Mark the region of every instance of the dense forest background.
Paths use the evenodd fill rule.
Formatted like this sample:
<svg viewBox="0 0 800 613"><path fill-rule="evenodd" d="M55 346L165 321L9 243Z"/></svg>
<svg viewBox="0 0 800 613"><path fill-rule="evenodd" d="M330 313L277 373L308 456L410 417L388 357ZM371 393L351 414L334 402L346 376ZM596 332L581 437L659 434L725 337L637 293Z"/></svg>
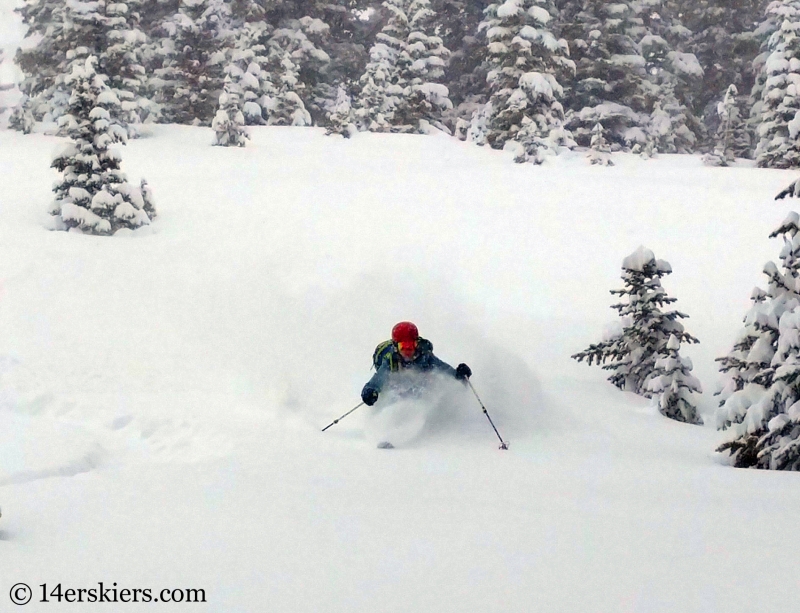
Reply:
<svg viewBox="0 0 800 613"><path fill-rule="evenodd" d="M800 79L799 0L619 0L507 0L501 4L480 0L145 0L28 0L19 10L29 34L15 58L24 75L20 88L24 97L11 116L10 126L27 132L60 121L72 92L67 82L75 63L92 56L121 104L114 117L135 137L138 125L148 122L212 125L221 107L247 125L315 125L348 136L356 131L415 132L442 130L495 148L512 147L517 161L539 162L562 147L592 147L600 156L615 151L682 153L704 152L708 163L724 165L736 157L754 157L762 167L798 166L796 114L800 104L793 82Z"/></svg>

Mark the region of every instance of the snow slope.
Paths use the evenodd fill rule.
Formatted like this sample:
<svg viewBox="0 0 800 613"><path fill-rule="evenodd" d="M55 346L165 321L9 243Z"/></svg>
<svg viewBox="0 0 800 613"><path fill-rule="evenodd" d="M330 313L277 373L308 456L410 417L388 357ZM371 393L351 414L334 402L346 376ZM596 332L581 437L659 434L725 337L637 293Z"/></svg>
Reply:
<svg viewBox="0 0 800 613"><path fill-rule="evenodd" d="M84 588L115 582L122 588L204 588L208 603L188 608L218 612L463 611L722 612L794 610L798 591L796 555L787 536L800 503L798 475L731 470L713 452L720 433L665 420L644 400L613 389L602 370L575 363L568 356L600 338L604 326L616 318L608 290L620 287L620 263L642 243L675 270L662 282L702 344L684 348L706 390L700 410L714 410L715 359L731 345L765 261L777 258L780 246L766 237L788 210L770 200L795 174L749 168L704 168L694 156L666 156L650 161L617 155L615 168L592 167L577 153L539 167L512 164L508 156L443 137L363 134L348 142L313 129L259 128L246 149L212 148L209 129L163 126L123 150L123 170L152 184L160 216L151 229L124 237L102 238L46 231L54 137L0 132L0 559L0 611L14 583ZM459 388L431 415L421 436L393 451L378 451L363 430L371 410L361 409L323 434L320 429L355 405L369 372L371 351L397 320L414 320L444 361L470 363L476 388L512 449L504 453L474 398ZM72 604L70 611L117 611L121 605ZM40 588L26 611L51 610L59 605L38 603Z"/></svg>

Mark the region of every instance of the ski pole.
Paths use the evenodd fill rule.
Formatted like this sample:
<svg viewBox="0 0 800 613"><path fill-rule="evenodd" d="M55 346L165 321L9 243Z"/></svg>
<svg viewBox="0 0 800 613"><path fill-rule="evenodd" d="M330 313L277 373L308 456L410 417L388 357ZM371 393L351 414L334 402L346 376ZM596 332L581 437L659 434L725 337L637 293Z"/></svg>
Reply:
<svg viewBox="0 0 800 613"><path fill-rule="evenodd" d="M338 423L347 416L366 403L362 402L356 406L352 409L340 417L324 428L323 427L322 432L326 431L329 428Z"/></svg>
<svg viewBox="0 0 800 613"><path fill-rule="evenodd" d="M487 417L488 420L498 437L501 443L500 449L504 450L508 450L508 444L504 442L500 434L494 424L486 408L477 393L469 379L467 379L467 383L478 401L481 407L483 412Z"/></svg>

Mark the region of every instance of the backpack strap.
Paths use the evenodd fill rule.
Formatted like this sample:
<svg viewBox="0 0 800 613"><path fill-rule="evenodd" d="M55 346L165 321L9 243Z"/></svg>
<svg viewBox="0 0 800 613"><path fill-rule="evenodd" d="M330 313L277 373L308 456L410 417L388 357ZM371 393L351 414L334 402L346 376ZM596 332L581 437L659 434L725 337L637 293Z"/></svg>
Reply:
<svg viewBox="0 0 800 613"><path fill-rule="evenodd" d="M390 368L393 372L398 369L396 361L394 359L394 348L393 343L390 339L379 344L376 348L373 354L373 367L376 371L380 367L384 360L388 358L390 363Z"/></svg>

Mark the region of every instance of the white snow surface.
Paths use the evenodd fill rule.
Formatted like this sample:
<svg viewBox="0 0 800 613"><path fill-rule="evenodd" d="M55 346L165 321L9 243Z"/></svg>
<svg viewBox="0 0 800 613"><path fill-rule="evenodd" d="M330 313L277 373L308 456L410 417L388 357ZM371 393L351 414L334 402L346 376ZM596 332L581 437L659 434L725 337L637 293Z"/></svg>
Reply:
<svg viewBox="0 0 800 613"><path fill-rule="evenodd" d="M771 199L796 173L749 167L709 168L696 156L662 155L652 161L615 153L613 167L589 166L579 151L551 158L541 167L513 164L510 155L440 136L361 134L345 141L312 128L256 127L246 148L213 148L211 129L159 125L122 149L122 168L135 184L143 176L152 188L159 216L150 227L115 238L46 230L54 172L49 157L64 141L51 136L0 131L0 575L0 610L7 610L10 586L23 581L35 589L26 611L176 610L179 606L38 603L40 584L78 589L116 582L119 588L203 588L208 602L186 608L217 612L698 612L793 611L797 604L797 555L785 533L770 527L794 525L800 502L798 474L734 470L712 451L724 437L714 429L672 422L645 399L618 391L605 380L608 372L570 360L570 355L601 339L605 324L617 320L609 290L622 287L620 262L642 243L674 265L662 284L702 344L682 347L706 390L716 387L715 357L726 354L738 333L765 260L776 259L781 245L767 238L792 204ZM319 430L359 403L375 346L401 319L413 320L444 361L470 364L473 384L510 449L502 451L472 392L462 387L383 413L363 407L324 433ZM708 394L697 397L702 414L713 414L717 399ZM398 434L395 450L377 450L375 439Z"/></svg>

